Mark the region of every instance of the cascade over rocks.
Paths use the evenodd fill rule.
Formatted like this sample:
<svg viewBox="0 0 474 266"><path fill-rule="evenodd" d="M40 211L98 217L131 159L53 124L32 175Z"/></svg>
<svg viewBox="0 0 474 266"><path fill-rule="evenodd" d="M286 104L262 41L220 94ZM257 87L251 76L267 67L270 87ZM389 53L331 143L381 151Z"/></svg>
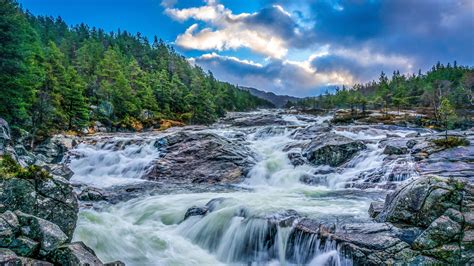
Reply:
<svg viewBox="0 0 474 266"><path fill-rule="evenodd" d="M315 165L329 165L333 167L339 166L353 158L360 150L366 149L366 145L361 141L356 141L346 137L332 133L328 133L317 137L311 141L303 151L303 155L312 163Z"/></svg>
<svg viewBox="0 0 474 266"><path fill-rule="evenodd" d="M355 264L374 265L401 263L427 264L469 264L474 262L474 186L463 181L430 176L425 176L418 179L412 180L388 196L382 210L379 203L373 203L369 210L371 216L375 216L376 223L366 223L344 224L337 227L323 224L315 220L305 218L298 221L289 237L293 241L311 238L317 236L321 243L328 241L335 241L343 254L352 259Z"/></svg>
<svg viewBox="0 0 474 266"><path fill-rule="evenodd" d="M163 151L163 155L155 161L151 169L144 177L149 180L160 181L166 181L178 183L235 183L240 181L244 178L255 163L255 155L246 147L242 145L228 140L216 134L203 132L196 133L184 132L178 132L165 137L156 143L157 147Z"/></svg>

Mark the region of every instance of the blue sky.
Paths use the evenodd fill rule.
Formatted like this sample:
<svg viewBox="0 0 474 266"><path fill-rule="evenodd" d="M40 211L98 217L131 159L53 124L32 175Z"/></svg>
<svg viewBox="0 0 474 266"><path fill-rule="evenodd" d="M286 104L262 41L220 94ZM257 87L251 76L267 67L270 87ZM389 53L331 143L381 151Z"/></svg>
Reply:
<svg viewBox="0 0 474 266"><path fill-rule="evenodd" d="M83 22L91 26L99 27L109 31L120 29L135 33L140 32L151 39L155 35L174 45L178 51L188 57L190 61L212 71L217 78L236 84L253 87L281 94L300 96L317 95L333 85L349 85L377 78L381 70L390 73L397 69L404 74L428 69L439 60L445 63L457 60L458 64L474 66L474 0L305 0L111 0L19 0L23 7L38 15L60 16L71 25Z"/></svg>

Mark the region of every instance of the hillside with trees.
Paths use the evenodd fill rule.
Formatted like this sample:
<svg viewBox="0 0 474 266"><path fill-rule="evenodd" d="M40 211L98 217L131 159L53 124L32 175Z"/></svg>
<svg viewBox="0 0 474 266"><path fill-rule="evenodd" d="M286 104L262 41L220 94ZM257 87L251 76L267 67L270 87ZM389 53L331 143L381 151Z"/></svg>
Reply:
<svg viewBox="0 0 474 266"><path fill-rule="evenodd" d="M170 46L156 37L151 43L139 33L133 35L125 31L107 33L101 29L91 28L83 24L70 27L60 18L36 16L22 10L14 0L0 0L0 86L1 90L0 113L17 131L26 130L33 134L33 139L47 136L55 132L71 130L76 131L86 128L94 121L98 121L110 128L128 128L138 124L145 127L152 126L162 119L171 119L194 124L207 124L213 122L227 111L243 111L261 107L269 107L273 105L233 85L216 80L211 72L207 73L197 66L193 66Z"/></svg>
<svg viewBox="0 0 474 266"><path fill-rule="evenodd" d="M367 109L380 110L386 114L388 110L399 111L403 109L414 110L427 115L438 122L440 126L445 123L443 118L446 106L452 106L459 122L464 123L471 121L474 114L474 69L466 66L458 66L457 63L444 65L438 62L432 69L424 74L420 70L417 74L403 75L398 71L394 71L390 79L383 71L378 80L363 84L357 84L348 90L345 86L336 90L334 94L327 93L316 97L306 98L296 103L288 102L286 106L297 106L305 108L323 109L346 108L357 114L365 113Z"/></svg>

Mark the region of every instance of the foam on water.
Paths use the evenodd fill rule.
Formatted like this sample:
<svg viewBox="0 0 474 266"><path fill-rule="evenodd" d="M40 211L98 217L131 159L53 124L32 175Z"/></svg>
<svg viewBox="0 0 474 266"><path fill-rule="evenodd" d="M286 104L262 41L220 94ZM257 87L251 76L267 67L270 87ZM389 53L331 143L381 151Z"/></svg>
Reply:
<svg viewBox="0 0 474 266"><path fill-rule="evenodd" d="M111 141L107 139L105 142L99 141L94 144L80 143L71 153L75 155L71 157L70 167L75 173L71 180L71 182L88 184L97 187L107 187L132 183L141 181L142 176L154 160L159 156L159 151L154 146L155 140L144 140L136 143L129 139L117 138Z"/></svg>

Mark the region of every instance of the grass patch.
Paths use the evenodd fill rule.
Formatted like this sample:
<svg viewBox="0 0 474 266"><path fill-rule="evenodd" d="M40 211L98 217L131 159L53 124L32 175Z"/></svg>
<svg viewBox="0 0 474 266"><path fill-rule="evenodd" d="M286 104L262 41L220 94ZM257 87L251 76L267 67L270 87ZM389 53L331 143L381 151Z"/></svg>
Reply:
<svg viewBox="0 0 474 266"><path fill-rule="evenodd" d="M465 139L466 138L450 136L447 139L445 138L436 139L432 141L435 145L440 146L438 147L451 148L461 146L469 146L470 144L469 140Z"/></svg>
<svg viewBox="0 0 474 266"><path fill-rule="evenodd" d="M35 165L29 166L25 168L21 167L10 155L0 156L0 178L7 179L11 178L34 179L47 179L52 177L48 172L40 167Z"/></svg>

